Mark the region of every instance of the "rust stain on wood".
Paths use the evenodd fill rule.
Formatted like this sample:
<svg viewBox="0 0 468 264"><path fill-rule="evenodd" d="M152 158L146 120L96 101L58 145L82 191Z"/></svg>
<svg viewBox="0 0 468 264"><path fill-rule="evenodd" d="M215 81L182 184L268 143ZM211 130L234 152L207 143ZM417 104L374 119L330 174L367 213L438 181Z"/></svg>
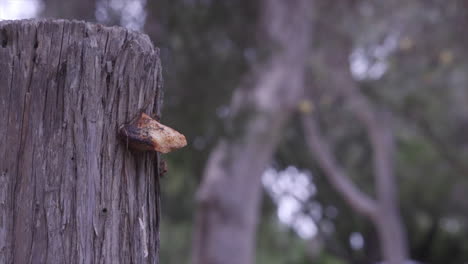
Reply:
<svg viewBox="0 0 468 264"><path fill-rule="evenodd" d="M122 125L119 130L119 134L128 146L134 149L142 151L151 151L153 150L162 153L167 153L181 148L187 145L187 142L185 136L175 130L156 121L146 114L142 112L127 124Z"/></svg>

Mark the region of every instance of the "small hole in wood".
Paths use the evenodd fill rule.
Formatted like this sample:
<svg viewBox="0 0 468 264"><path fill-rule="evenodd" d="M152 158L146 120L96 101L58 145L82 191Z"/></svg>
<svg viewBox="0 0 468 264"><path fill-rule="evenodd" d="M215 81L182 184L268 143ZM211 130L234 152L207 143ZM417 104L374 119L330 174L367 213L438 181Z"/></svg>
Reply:
<svg viewBox="0 0 468 264"><path fill-rule="evenodd" d="M108 211L108 209L107 208L103 208L102 211L102 213L107 213Z"/></svg>
<svg viewBox="0 0 468 264"><path fill-rule="evenodd" d="M38 41L36 40L34 44L34 49L37 49L38 47Z"/></svg>
<svg viewBox="0 0 468 264"><path fill-rule="evenodd" d="M110 82L110 75L107 75L106 78L106 85L109 86Z"/></svg>
<svg viewBox="0 0 468 264"><path fill-rule="evenodd" d="M8 42L8 38L6 30L5 29L3 30L2 31L0 35L0 42L2 47L5 48L7 46Z"/></svg>

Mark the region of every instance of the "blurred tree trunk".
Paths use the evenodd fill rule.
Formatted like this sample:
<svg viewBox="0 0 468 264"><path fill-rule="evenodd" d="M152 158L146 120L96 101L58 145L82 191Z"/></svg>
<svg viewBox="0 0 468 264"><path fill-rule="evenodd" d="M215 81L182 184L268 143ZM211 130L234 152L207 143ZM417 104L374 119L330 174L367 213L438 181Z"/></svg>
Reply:
<svg viewBox="0 0 468 264"><path fill-rule="evenodd" d="M337 17L343 17L352 11L352 3L344 3L340 6L336 1L318 0L321 5L318 9L325 10L320 17L317 30L321 32L320 38L327 40L327 44L320 49L323 66L327 75L315 80L315 85L324 87L329 93L344 99L346 105L364 127L367 134L373 150L373 163L375 186L377 196L376 200L362 192L352 182L344 169L334 157L332 146L322 136L315 113L303 116L304 133L309 147L331 183L355 211L369 218L373 223L379 235L380 249L386 262L390 264L400 264L408 259L408 253L406 233L400 215L398 205L398 193L394 170L394 150L395 146L391 113L374 106L361 92L352 75L350 69L349 57L352 51L352 38L336 27L346 20L338 20Z"/></svg>
<svg viewBox="0 0 468 264"><path fill-rule="evenodd" d="M95 15L96 9L96 0L43 0L44 8L41 15L42 17L72 19L83 20L87 21L92 22L96 21Z"/></svg>
<svg viewBox="0 0 468 264"><path fill-rule="evenodd" d="M236 89L230 106L231 118L227 130L228 135L220 140L213 150L208 160L203 179L197 195L199 204L194 232L192 264L251 264L254 260L256 226L258 221L261 192L261 177L269 162L281 136L281 131L291 114L296 108L298 101L303 93L303 80L309 47L311 23L309 19L312 13L310 0L295 0L291 1L275 0L263 0L262 5L262 38L260 42L267 48L273 48L270 59L266 62L253 65L248 81Z"/></svg>
<svg viewBox="0 0 468 264"><path fill-rule="evenodd" d="M372 121L372 126L376 129L370 132L371 141L374 151L374 167L376 184L377 200L374 200L363 193L353 184L346 173L333 156L333 152L331 147L321 135L318 126L318 122L312 117L304 115L303 122L306 136L309 147L332 184L356 212L360 213L369 218L373 223L378 233L381 251L386 263L393 264L401 264L408 259L408 250L405 230L399 214L395 180L393 172L393 137L391 127L383 124L391 122L386 115L376 115L380 121L376 122Z"/></svg>
<svg viewBox="0 0 468 264"><path fill-rule="evenodd" d="M159 263L159 206L158 155L154 153L133 153L117 137L117 128L138 112L145 102L150 102L145 111L154 114L159 111L161 82L159 54L146 36L120 28L111 28L79 22L26 20L0 22L0 154L0 263Z"/></svg>

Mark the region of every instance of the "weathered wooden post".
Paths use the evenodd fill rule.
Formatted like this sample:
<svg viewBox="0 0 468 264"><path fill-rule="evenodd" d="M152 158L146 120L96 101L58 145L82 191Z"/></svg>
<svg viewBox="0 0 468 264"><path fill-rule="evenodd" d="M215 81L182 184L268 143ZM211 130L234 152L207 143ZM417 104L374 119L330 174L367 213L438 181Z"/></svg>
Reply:
<svg viewBox="0 0 468 264"><path fill-rule="evenodd" d="M158 233L159 209L158 155L154 152L135 152L117 137L118 128L143 109L148 115L157 115L161 104L161 67L158 50L154 48L147 36L118 27L107 27L77 21L55 20L0 21L0 263L158 263L159 239Z"/></svg>

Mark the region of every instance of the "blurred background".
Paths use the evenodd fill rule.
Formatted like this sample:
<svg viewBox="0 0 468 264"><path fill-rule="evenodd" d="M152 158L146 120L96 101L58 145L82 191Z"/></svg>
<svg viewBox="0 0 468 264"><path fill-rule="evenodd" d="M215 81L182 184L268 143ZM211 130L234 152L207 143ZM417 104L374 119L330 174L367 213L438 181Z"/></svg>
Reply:
<svg viewBox="0 0 468 264"><path fill-rule="evenodd" d="M161 53L165 91L162 122L184 133L189 143L188 147L165 156L169 171L162 181L161 263L226 263L293 264L386 263L446 263L468 263L468 162L468 2L464 0L348 0L54 0L0 0L0 20L48 17L84 20L109 25L119 25L148 34Z"/></svg>

